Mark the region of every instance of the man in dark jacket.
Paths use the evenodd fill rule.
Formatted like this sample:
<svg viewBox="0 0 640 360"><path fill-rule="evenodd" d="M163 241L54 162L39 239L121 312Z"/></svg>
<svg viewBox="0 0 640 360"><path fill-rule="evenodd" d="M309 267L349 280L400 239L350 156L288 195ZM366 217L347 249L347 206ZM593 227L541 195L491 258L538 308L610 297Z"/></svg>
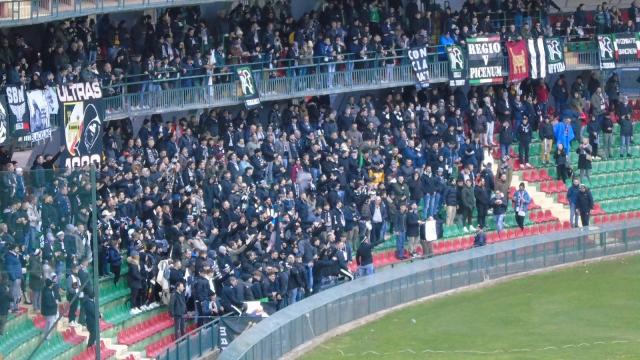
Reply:
<svg viewBox="0 0 640 360"><path fill-rule="evenodd" d="M532 138L532 129L527 116L523 116L522 122L519 126L517 130L517 137L519 145L518 153L519 157L520 167L523 168L530 168L532 167L529 161L529 153L530 145Z"/></svg>
<svg viewBox="0 0 640 360"><path fill-rule="evenodd" d="M592 195L590 191L584 184L580 184L579 189L577 196L576 202L576 206L580 215L582 226L584 228L588 228L589 224L590 211L592 210L594 204Z"/></svg>
<svg viewBox="0 0 640 360"><path fill-rule="evenodd" d="M580 183L579 178L575 177L572 182L572 184L569 188L567 192L567 199L569 203L570 209L570 222L572 227L578 227L578 223L577 208L577 196L579 192Z"/></svg>
<svg viewBox="0 0 640 360"><path fill-rule="evenodd" d="M53 281L49 279L45 279L45 286L42 292L41 314L45 318L46 322L45 330L46 338L48 339L50 334L49 333L54 326L57 318L58 311L58 307L57 296L56 297Z"/></svg>
<svg viewBox="0 0 640 360"><path fill-rule="evenodd" d="M474 188L474 192L476 201L477 219L479 226L484 228L486 225L486 218L488 211L490 203L490 193L489 189L487 189L484 178L480 178L479 184Z"/></svg>
<svg viewBox="0 0 640 360"><path fill-rule="evenodd" d="M406 241L407 219L407 208L405 203L400 205L399 211L395 215L393 219L393 229L395 233L396 237L396 257L400 260L405 260L404 251L404 245Z"/></svg>
<svg viewBox="0 0 640 360"><path fill-rule="evenodd" d="M85 289L83 298L82 307L85 311L86 317L86 324L89 335L87 346L95 345L96 339L96 327L99 316L95 311L95 307L94 294L92 289Z"/></svg>
<svg viewBox="0 0 640 360"><path fill-rule="evenodd" d="M12 311L17 311L22 297L21 285L22 283L22 267L19 254L20 248L20 244L12 244L9 251L5 254L5 268L8 275L8 278L11 283Z"/></svg>
<svg viewBox="0 0 640 360"><path fill-rule="evenodd" d="M175 335L176 339L182 337L185 333L185 321L184 316L186 313L186 298L184 293L185 287L183 282L178 282L176 289L171 296L169 306L169 311L174 319L174 323Z"/></svg>
<svg viewBox="0 0 640 360"><path fill-rule="evenodd" d="M415 202L411 206L411 210L407 214L407 228L406 233L409 245L409 250L412 257L416 257L418 255L417 248L420 242L420 228L421 222L419 218L418 211L418 206ZM422 250L426 253L427 249Z"/></svg>
<svg viewBox="0 0 640 360"><path fill-rule="evenodd" d="M626 155L628 157L632 157L630 149L633 132L633 126L631 121L628 115L622 117L619 122L620 126L620 156L621 158Z"/></svg>

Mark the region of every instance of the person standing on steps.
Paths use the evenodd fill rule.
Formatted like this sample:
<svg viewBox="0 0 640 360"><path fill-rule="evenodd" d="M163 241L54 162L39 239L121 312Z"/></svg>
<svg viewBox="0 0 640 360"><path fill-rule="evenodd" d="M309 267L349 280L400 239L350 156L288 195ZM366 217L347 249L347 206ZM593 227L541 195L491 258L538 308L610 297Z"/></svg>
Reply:
<svg viewBox="0 0 640 360"><path fill-rule="evenodd" d="M480 178L478 184L474 189L474 193L476 201L477 219L478 225L484 228L486 225L486 219L488 212L490 204L490 191L486 185L484 178Z"/></svg>
<svg viewBox="0 0 640 360"><path fill-rule="evenodd" d="M528 207L531 201L531 197L525 189L525 185L524 182L521 182L518 190L514 193L513 200L513 204L515 211L515 216L517 225L518 225L522 231L524 228L524 222L526 218Z"/></svg>
<svg viewBox="0 0 640 360"><path fill-rule="evenodd" d="M461 191L461 202L460 207L462 211L462 219L464 232L475 231L475 229L472 224L472 214L474 209L476 205L476 201L471 177L465 180L465 184Z"/></svg>
<svg viewBox="0 0 640 360"><path fill-rule="evenodd" d="M517 131L517 138L519 146L518 151L518 155L520 164L520 168L532 168L532 166L529 162L529 155L530 145L532 138L532 129L527 116L523 116L522 121L519 125Z"/></svg>
<svg viewBox="0 0 640 360"><path fill-rule="evenodd" d="M570 221L571 227L577 228L578 226L577 203L577 196L579 192L580 186L580 180L576 177L574 177L571 185L567 192L567 199L569 203L570 209Z"/></svg>
<svg viewBox="0 0 640 360"><path fill-rule="evenodd" d="M557 179L566 182L567 176L567 155L565 151L564 145L560 142L554 152L554 156L556 167Z"/></svg>
<svg viewBox="0 0 640 360"><path fill-rule="evenodd" d="M69 312L68 314L69 326L77 326L76 317L78 306L82 300L81 291L80 293L81 282L78 275L79 264L73 264L71 271L67 277L66 286L66 297L69 304Z"/></svg>
<svg viewBox="0 0 640 360"><path fill-rule="evenodd" d="M589 228L590 212L593 209L594 203L592 195L590 191L584 184L580 184L579 189L577 196L576 202L576 206L580 215L582 226L584 228Z"/></svg>
<svg viewBox="0 0 640 360"><path fill-rule="evenodd" d="M621 118L619 122L620 126L620 157L622 158L623 156L632 157L631 151L630 149L633 132L633 125L630 119L629 115L626 115Z"/></svg>
<svg viewBox="0 0 640 360"><path fill-rule="evenodd" d="M184 316L186 313L186 300L184 292L185 290L185 286L183 282L179 282L176 287L176 289L171 296L169 306L169 311L174 320L175 338L177 339L181 337L185 334L185 321Z"/></svg>
<svg viewBox="0 0 640 360"><path fill-rule="evenodd" d="M99 320L100 314L95 313L95 305L93 289L89 288L84 290L84 295L82 305L83 309L85 309L86 323L87 328L89 335L87 346L88 347L95 345L96 341L96 335L95 331L96 325Z"/></svg>
<svg viewBox="0 0 640 360"><path fill-rule="evenodd" d="M41 315L46 319L45 332L47 341L50 337L50 332L52 330L57 319L58 311L58 301L54 286L53 281L49 279L45 279L45 286L42 291Z"/></svg>
<svg viewBox="0 0 640 360"><path fill-rule="evenodd" d="M590 177L592 166L592 162L594 155L593 149L589 142L588 138L583 138L583 140L579 147L576 151L579 155L578 160L578 166L580 178L580 182L584 183L586 178L591 183Z"/></svg>

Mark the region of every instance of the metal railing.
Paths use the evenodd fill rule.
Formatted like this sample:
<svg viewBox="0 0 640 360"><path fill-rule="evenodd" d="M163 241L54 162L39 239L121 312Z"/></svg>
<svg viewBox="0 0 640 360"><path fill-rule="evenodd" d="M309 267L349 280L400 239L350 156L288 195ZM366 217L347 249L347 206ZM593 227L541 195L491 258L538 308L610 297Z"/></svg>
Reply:
<svg viewBox="0 0 640 360"><path fill-rule="evenodd" d="M313 95L321 95L413 85L416 83L413 71L405 56L362 60L351 60L292 67L256 69L252 72L258 87L261 100L270 101ZM154 81L144 81L120 85L116 95L106 98L107 119L111 120L132 116L141 116L157 113L159 108L164 112L188 110L235 105L242 103L236 74L231 73L192 76L184 78L166 79ZM565 52L566 71L580 71L600 68L598 50L591 42L571 43ZM429 61L430 82L439 83L448 81L448 63L442 54L432 53ZM618 68L631 67L640 67L640 60L630 60L618 63ZM395 60L392 65L388 64L387 59ZM508 64L505 56L505 67Z"/></svg>
<svg viewBox="0 0 640 360"><path fill-rule="evenodd" d="M20 26L57 20L105 12L124 11L128 11L169 6L188 5L212 2L203 0L7 0L3 0L0 4L0 27L9 26ZM212 0L222 2L227 0Z"/></svg>
<svg viewBox="0 0 640 360"><path fill-rule="evenodd" d="M236 338L219 356L220 360L255 359L276 359L314 338L340 326L383 310L431 295L501 277L572 262L632 251L640 249L640 221L636 220L623 223L609 224L600 229L588 231L572 230L495 244L403 265L327 290L286 308L259 323Z"/></svg>

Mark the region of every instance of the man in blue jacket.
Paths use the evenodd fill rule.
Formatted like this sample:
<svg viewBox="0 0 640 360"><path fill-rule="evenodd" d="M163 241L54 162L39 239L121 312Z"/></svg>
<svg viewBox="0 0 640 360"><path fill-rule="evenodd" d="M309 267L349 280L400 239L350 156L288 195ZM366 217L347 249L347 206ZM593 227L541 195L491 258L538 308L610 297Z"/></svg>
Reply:
<svg viewBox="0 0 640 360"><path fill-rule="evenodd" d="M18 311L22 293L21 291L22 275L22 268L19 254L20 248L20 244L13 244L5 256L5 267L11 286L11 290L12 304L11 308L14 313Z"/></svg>

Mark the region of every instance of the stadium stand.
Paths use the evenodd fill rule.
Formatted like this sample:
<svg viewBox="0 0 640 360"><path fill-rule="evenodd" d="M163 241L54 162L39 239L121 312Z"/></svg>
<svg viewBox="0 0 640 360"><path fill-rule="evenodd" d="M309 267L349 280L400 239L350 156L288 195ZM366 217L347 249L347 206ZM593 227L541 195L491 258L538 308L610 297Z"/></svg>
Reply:
<svg viewBox="0 0 640 360"><path fill-rule="evenodd" d="M172 7L157 17L135 14L135 22L113 21L109 14L65 20L25 29L9 29L0 42L0 71L3 76L3 115L16 127L16 105L10 89L45 90L98 81L108 110L125 93L143 119L126 118L104 124L99 157L102 163L93 183L89 167L66 169L61 155L77 151L69 137L71 118L59 124L67 143L56 153L37 155L29 172L15 165L4 135L0 179L0 300L7 302L7 324L0 323L0 354L6 359L95 359L95 344L90 344L84 295L78 310L71 314L73 293L86 295L95 289L76 290L98 275L100 346L102 358L135 359L157 357L183 335L175 323L187 319L186 333L216 316L241 314L244 302L257 301L268 315L332 285L414 257L433 256L518 238L589 226L590 216L595 224L640 217L640 145L631 144L629 154L623 154L622 144L640 133L640 100L624 99L617 75L583 74L585 83L565 76L494 86L409 88L372 92L331 103L319 90L348 84L360 70L377 69L366 88L393 84L394 68L408 63L409 48L428 46L428 61L446 63L445 45L465 45L470 38L499 32L502 43L552 36L565 39L566 61L575 70L593 69L593 59L583 59L599 52L594 35L640 31L638 5L587 3L580 9L551 1L505 2L501 13L484 2L465 2L461 10L430 8L421 1L409 1L403 9L394 1L349 1L325 1L322 7L294 20L289 1L267 2L263 7L241 4L207 19L197 6ZM255 81L298 78L294 86L308 92L308 98L274 102L257 109L202 108L197 115L172 119L149 94L161 93L164 97L199 97L185 90L229 83L226 93L237 96L243 83L242 65L261 75ZM550 160L545 154L544 141L559 142L558 128L575 134L567 156ZM605 123L611 121L612 154L604 154ZM95 205L97 253L93 253L90 214ZM35 303L41 293L56 314ZM550 119L551 137L543 138L544 119ZM567 166L585 189L572 185ZM6 4L0 4L0 27L6 15ZM601 98L604 113L589 105ZM186 283L188 297L174 290ZM85 265L97 260L98 274ZM92 188L96 190L97 203L90 201ZM584 135L589 143L577 148Z"/></svg>

